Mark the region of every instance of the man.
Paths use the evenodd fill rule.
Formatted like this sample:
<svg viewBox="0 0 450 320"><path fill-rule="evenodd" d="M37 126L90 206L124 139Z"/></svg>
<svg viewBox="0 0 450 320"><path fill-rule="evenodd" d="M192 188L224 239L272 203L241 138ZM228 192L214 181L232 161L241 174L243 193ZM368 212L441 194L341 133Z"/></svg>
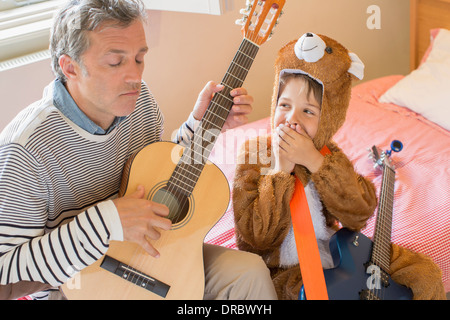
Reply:
<svg viewBox="0 0 450 320"><path fill-rule="evenodd" d="M12 298L18 287L20 293L36 291L40 283L57 288L69 279L71 267L85 268L106 254L110 240L137 242L156 260L160 254L151 244L160 237L159 229L166 230L171 228L167 207L144 199L145 190L141 187L134 193L117 199L123 166L130 155L149 143L160 140L163 120L162 114L142 78L144 67L144 57L148 50L144 32L145 10L140 0L71 0L55 18L51 39L52 67L57 77L44 91L43 98L22 111L0 135L0 276L0 284L9 291ZM276 297L268 270L258 256L205 244L205 299L271 299ZM221 87L210 81L202 91L192 113L180 129L176 140L188 143L214 93L221 91ZM244 122L251 109L252 99L242 87L231 92L240 111L232 110L224 127L233 127Z"/></svg>

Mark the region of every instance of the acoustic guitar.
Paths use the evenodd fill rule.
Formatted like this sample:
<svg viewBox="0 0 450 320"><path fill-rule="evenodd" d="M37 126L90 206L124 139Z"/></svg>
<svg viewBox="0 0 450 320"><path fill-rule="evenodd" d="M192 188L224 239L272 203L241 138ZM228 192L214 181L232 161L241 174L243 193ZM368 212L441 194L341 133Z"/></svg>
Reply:
<svg viewBox="0 0 450 320"><path fill-rule="evenodd" d="M188 299L202 299L204 294L203 243L206 235L222 216L228 207L230 194L228 181L221 171L207 160L215 141L220 133L233 104L230 94L231 90L241 87L256 56L260 46L269 39L286 0L267 0L263 1L247 1L247 8L240 10L244 17L236 22L242 25L243 40L222 81L224 88L220 93L215 94L202 119L199 127L195 132L189 147L185 148L170 142L159 142L148 145L132 156L124 168L119 197L135 192L138 185L143 185L148 192L147 199L166 205L169 209L169 218L173 223L170 231L161 231L160 239L151 243L160 253L160 257L156 259L147 254L139 245L129 242L112 241L106 254L94 264L85 268L78 274L80 282L76 287L64 283L61 290L68 299L144 299L152 300L163 299L173 300Z"/></svg>
<svg viewBox="0 0 450 320"><path fill-rule="evenodd" d="M383 173L373 242L363 234L343 228L334 234L330 240L330 249L335 268L324 270L324 273L329 300L411 300L413 296L411 289L394 282L390 276L391 239L395 180L395 169L391 160L392 151L399 152L403 149L403 145L399 140L394 140L391 145L391 149L380 153L375 145L371 150L371 156L375 163L375 167L381 168ZM299 295L299 300L305 300L308 296L303 287Z"/></svg>

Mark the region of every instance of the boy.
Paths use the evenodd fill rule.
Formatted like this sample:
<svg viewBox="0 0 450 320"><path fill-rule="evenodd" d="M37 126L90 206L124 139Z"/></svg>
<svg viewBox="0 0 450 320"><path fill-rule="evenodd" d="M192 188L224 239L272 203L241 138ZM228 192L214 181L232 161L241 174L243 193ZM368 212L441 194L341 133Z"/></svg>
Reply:
<svg viewBox="0 0 450 320"><path fill-rule="evenodd" d="M304 187L317 241L323 269L333 267L328 244L330 237L341 225L355 231L362 229L373 212L377 204L375 189L370 181L356 173L351 162L331 139L343 123L350 99L352 78L362 79L364 66L357 56L332 39L307 32L297 41L292 41L280 50L276 63L276 76L272 107L272 136L258 138L258 149L266 145L268 150L252 150L249 146L256 145L250 141L246 143L236 170L233 194L237 244L240 249L261 255L269 268L279 299L297 299L302 282L289 205L295 189L295 180L299 179ZM444 292L439 270L430 259L393 245L391 271L393 280L413 288L414 298L428 299L441 297ZM266 171L268 165L260 164L266 162L249 163L248 159L258 159L256 154L271 154L274 161L273 169ZM405 273L404 269L413 267L414 271ZM417 274L421 274L420 279L414 279Z"/></svg>

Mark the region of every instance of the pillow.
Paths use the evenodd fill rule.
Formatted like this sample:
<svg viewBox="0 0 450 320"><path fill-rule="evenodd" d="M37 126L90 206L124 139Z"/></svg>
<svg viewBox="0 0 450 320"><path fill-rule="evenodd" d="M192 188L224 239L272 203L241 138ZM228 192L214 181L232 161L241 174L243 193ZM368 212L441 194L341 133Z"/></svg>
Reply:
<svg viewBox="0 0 450 320"><path fill-rule="evenodd" d="M433 47L434 43L435 40L440 31L440 30L444 30L445 33L445 29L441 29L437 28L435 29L430 30L430 43L424 55L421 60L420 64L423 64L427 59Z"/></svg>
<svg viewBox="0 0 450 320"><path fill-rule="evenodd" d="M401 80L380 97L379 102L384 103L391 103L408 108L444 128L450 131L450 35L450 31L445 29L441 29L434 40L433 46L425 62L423 63L415 70Z"/></svg>

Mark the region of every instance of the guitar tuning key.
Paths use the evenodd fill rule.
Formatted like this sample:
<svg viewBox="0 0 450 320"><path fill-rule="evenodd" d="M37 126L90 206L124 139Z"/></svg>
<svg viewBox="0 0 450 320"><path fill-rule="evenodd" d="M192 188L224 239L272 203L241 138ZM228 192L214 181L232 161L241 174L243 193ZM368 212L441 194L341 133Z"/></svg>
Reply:
<svg viewBox="0 0 450 320"><path fill-rule="evenodd" d="M235 21L236 26L237 25L243 26L247 23L246 22L244 18L240 19L239 19Z"/></svg>
<svg viewBox="0 0 450 320"><path fill-rule="evenodd" d="M248 17L250 13L250 11L247 7L247 9L242 9L240 10L240 14L241 14Z"/></svg>
<svg viewBox="0 0 450 320"><path fill-rule="evenodd" d="M271 13L269 14L275 15L277 13L278 9L279 8L277 4L274 4L271 8L269 12Z"/></svg>
<svg viewBox="0 0 450 320"><path fill-rule="evenodd" d="M402 151L403 147L403 143L401 141L397 140L393 140L390 146L391 148L392 149L386 152L390 154L389 155L393 152L398 152Z"/></svg>

